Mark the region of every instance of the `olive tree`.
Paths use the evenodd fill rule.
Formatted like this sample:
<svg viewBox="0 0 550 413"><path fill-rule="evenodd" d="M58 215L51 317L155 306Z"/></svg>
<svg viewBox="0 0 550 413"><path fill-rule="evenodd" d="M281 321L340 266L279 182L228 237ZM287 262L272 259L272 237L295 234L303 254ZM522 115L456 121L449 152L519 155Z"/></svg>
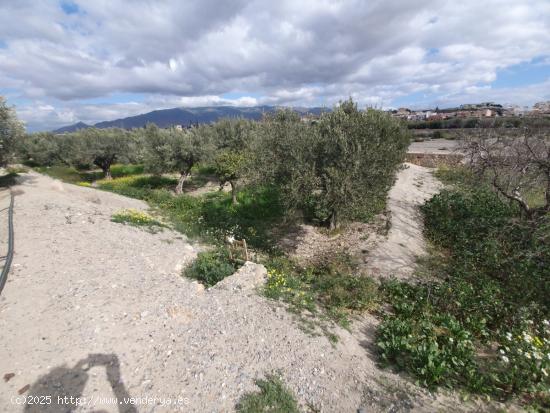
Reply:
<svg viewBox="0 0 550 413"><path fill-rule="evenodd" d="M246 164L246 158L243 152L227 150L219 153L215 158L214 162L215 168L215 172L220 182L220 188L227 182L229 182L231 187L232 205L237 204L237 180L242 177L242 173Z"/></svg>
<svg viewBox="0 0 550 413"><path fill-rule="evenodd" d="M156 174L175 172L179 173L179 177L175 192L180 195L183 191L183 186L185 182L191 174L191 169L198 163L207 160L211 155L213 149L211 135L211 131L209 126L199 126L188 131L186 130L182 131L174 129L160 129L154 125L147 125L144 140L144 153L143 157L146 170Z"/></svg>
<svg viewBox="0 0 550 413"><path fill-rule="evenodd" d="M86 166L92 164L102 169L105 179L112 179L111 172L111 166L117 161L127 161L132 148L131 143L132 138L129 132L122 129L114 128L107 129L87 128L71 134L65 137L67 144L62 152L70 164L79 167Z"/></svg>
<svg viewBox="0 0 550 413"><path fill-rule="evenodd" d="M282 109L273 114L266 114L260 124L259 133L259 138L252 141L253 165L251 169L250 177L256 185L267 184L278 186L284 202L289 210L303 209L306 202L307 194L311 194L316 186L314 146L316 144L313 127L300 121L299 115L291 109Z"/></svg>
<svg viewBox="0 0 550 413"><path fill-rule="evenodd" d="M63 137L58 137L49 132L40 132L26 135L19 140L17 147L18 156L23 160L37 166L49 166L60 163L64 163L64 159L61 155L64 141Z"/></svg>
<svg viewBox="0 0 550 413"><path fill-rule="evenodd" d="M7 103L4 97L0 96L0 166L5 166L10 160L15 150L17 140L24 135L24 127L21 121L18 120L14 108L7 105Z"/></svg>
<svg viewBox="0 0 550 413"><path fill-rule="evenodd" d="M269 176L272 182L281 188L284 199L289 207L305 210L312 207L319 211L322 219L326 221L331 229L336 228L343 219L359 219L383 203L395 178L395 174L403 160L409 143L409 134L404 125L383 112L372 109L360 112L355 103L351 100L342 103L331 112L323 114L315 125L303 124L296 115L287 110L266 119L263 124L263 137L258 149L263 154L257 163L257 169L263 168L265 176Z"/></svg>
<svg viewBox="0 0 550 413"><path fill-rule="evenodd" d="M237 189L238 181L242 179L245 175L252 157L251 148L251 143L254 138L256 128L253 122L242 119L222 119L212 126L217 152L214 160L215 172L220 182L220 187L227 182L231 185L232 203L237 204Z"/></svg>
<svg viewBox="0 0 550 413"><path fill-rule="evenodd" d="M384 201L390 188L394 181L395 175L405 156L410 140L409 132L403 124L381 111L372 109L365 111L359 111L356 104L351 99L342 103L332 112L323 114L316 127L317 131L318 143L315 147L315 168L318 186L319 196L329 213L330 229L339 225L339 218L355 218L367 207Z"/></svg>

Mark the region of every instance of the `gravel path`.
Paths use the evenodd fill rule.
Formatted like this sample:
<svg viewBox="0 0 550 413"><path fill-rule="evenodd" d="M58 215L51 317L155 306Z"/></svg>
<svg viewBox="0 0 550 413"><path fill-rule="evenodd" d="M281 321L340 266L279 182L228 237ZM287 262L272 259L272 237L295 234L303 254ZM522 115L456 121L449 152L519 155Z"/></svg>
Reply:
<svg viewBox="0 0 550 413"><path fill-rule="evenodd" d="M249 263L236 274L209 290L180 276L182 266L194 258L200 248L179 234L168 230L155 234L109 221L111 214L121 208L146 209L145 203L106 192L64 184L37 174L26 174L17 188L15 215L16 250L13 269L0 300L0 375L6 378L0 382L0 412L221 412L232 411L243 393L257 390L253 381L278 370L305 410L309 407L324 412L388 411L445 411L457 406L456 399L436 398L420 390L402 378L376 366L373 351L373 317L357 322L351 331L336 329L341 341L333 346L325 336L313 337L303 332L285 308L258 295L253 286L263 281L265 268ZM39 396L31 399L43 405L19 404L24 396ZM119 403L127 396L138 399L129 404L113 404L116 396ZM168 400L179 405L165 406Z"/></svg>
<svg viewBox="0 0 550 413"><path fill-rule="evenodd" d="M388 199L388 206L391 216L391 226L386 240L378 244L376 248L368 255L366 267L369 273L374 276L404 278L411 276L414 271L416 259L425 254L425 243L423 237L423 230L422 219L419 212L418 207L440 190L443 185L431 173L431 169L412 164L406 163L404 168L398 174L396 183L390 191Z"/></svg>

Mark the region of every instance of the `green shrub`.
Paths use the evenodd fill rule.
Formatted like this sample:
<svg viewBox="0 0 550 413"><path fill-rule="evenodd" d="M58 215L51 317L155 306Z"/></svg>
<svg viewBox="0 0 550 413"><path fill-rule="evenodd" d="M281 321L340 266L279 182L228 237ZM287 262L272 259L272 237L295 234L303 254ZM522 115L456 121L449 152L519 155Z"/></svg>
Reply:
<svg viewBox="0 0 550 413"><path fill-rule="evenodd" d="M238 268L238 265L230 260L227 249L223 248L219 248L213 251L203 252L199 253L195 261L183 271L185 276L199 281L209 287L214 285L228 276L232 275Z"/></svg>
<svg viewBox="0 0 550 413"><path fill-rule="evenodd" d="M412 286L405 283L390 283L383 286L387 301L393 306L393 312L387 315L380 327L377 341L382 359L411 373L427 386L463 386L473 391L491 394L503 399L515 394L536 406L550 406L550 382L547 375L550 358L550 299L550 215L532 220L527 219L493 192L481 186L477 188L462 182L453 190L445 190L428 201L422 208L425 224L425 232L429 240L443 250L442 263L430 270L440 276L438 280Z"/></svg>
<svg viewBox="0 0 550 413"><path fill-rule="evenodd" d="M257 380L256 385L260 388L260 392L256 393L249 393L244 395L239 402L236 410L241 413L299 413L299 409L297 401L290 391L286 388L279 377L272 375L263 380Z"/></svg>

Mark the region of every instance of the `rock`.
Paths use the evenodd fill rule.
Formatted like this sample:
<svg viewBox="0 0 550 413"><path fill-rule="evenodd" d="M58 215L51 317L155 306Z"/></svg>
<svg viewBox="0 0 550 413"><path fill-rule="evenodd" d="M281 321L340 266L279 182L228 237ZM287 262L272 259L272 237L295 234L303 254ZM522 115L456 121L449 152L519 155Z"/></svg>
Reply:
<svg viewBox="0 0 550 413"><path fill-rule="evenodd" d="M16 375L14 374L16 373L6 373L3 377L4 381L7 382Z"/></svg>
<svg viewBox="0 0 550 413"><path fill-rule="evenodd" d="M62 192L64 191L64 188L62 182L58 180L54 180L51 184L50 187L51 189Z"/></svg>
<svg viewBox="0 0 550 413"><path fill-rule="evenodd" d="M213 289L221 289L232 290L249 291L253 290L264 283L267 277L267 269L262 265L248 261L232 275L226 278L214 286Z"/></svg>

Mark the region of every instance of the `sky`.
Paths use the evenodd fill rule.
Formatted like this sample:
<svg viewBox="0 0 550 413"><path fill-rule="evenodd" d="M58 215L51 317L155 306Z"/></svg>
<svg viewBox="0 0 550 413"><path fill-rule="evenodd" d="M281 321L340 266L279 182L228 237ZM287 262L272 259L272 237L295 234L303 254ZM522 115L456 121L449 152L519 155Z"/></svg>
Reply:
<svg viewBox="0 0 550 413"><path fill-rule="evenodd" d="M386 108L406 106L411 108L442 107L489 101L524 106L550 99L550 0L276 0L0 0L0 95L5 96L31 131L52 129L80 121L91 123L144 113L151 110L183 106L238 105L331 106L351 96L359 105Z"/></svg>

